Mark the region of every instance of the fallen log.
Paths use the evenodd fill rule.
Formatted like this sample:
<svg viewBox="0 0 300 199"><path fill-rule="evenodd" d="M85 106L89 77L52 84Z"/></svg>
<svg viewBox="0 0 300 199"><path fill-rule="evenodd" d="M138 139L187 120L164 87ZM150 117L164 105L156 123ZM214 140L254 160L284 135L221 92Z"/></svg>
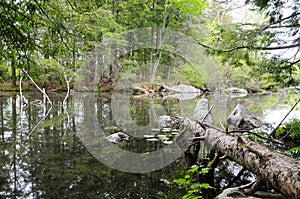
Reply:
<svg viewBox="0 0 300 199"><path fill-rule="evenodd" d="M218 153L248 169L250 171L256 174L258 178L288 198L293 198L295 199L300 198L300 162L294 159L275 151L271 150L264 146L258 143L236 134L228 133L210 124L205 122L184 117L176 116L174 119L174 125L178 126L179 125L183 128L188 129L193 132L198 136L205 140L206 143Z"/></svg>

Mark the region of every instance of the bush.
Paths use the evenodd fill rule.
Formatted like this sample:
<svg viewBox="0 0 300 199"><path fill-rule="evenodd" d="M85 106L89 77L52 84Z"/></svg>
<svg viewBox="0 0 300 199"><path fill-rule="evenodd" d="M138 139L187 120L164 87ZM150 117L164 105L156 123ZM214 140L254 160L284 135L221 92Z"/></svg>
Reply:
<svg viewBox="0 0 300 199"><path fill-rule="evenodd" d="M285 143L289 144L289 148L284 151L289 155L294 156L292 157L300 159L300 120L298 119L294 119L289 122L285 123L282 127L278 128L276 132L276 136L278 139L282 139Z"/></svg>

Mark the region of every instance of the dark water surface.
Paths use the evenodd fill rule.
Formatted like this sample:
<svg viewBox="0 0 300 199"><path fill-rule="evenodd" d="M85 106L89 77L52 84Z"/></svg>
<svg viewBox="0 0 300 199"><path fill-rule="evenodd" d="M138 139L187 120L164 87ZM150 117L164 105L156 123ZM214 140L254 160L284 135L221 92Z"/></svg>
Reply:
<svg viewBox="0 0 300 199"><path fill-rule="evenodd" d="M91 152L91 148L96 146L110 134L121 130L126 133L133 135L130 141L115 145L124 150L139 153L147 153L162 149L172 142L177 133L171 129L164 131L158 120L159 116L176 113L191 116L198 98L182 101L170 98L165 99L134 97L120 97L116 100L112 99L110 94L98 94L93 96L93 100L89 100L89 95L84 93L74 94L68 99L67 109L63 108L64 94L50 94L53 106L43 104L43 97L38 93L23 93L26 98L30 103L28 107L21 106L20 95L16 93L0 93L0 164L1 168L0 175L0 198L147 198L175 198L178 191L165 182L171 182L185 170L184 162L180 157L168 166L158 170L141 174L139 172L135 173L123 172L110 167L103 163ZM244 98L233 98L212 95L208 96L210 104L214 106L212 113L216 124L223 123L236 104L240 103L249 108L254 114L260 118L277 122L277 116L273 121L271 116L282 110L286 110L290 107L284 107L284 97L278 93L270 95L255 95ZM83 123L88 124L92 122L96 130L89 135L82 130ZM165 139L147 140L149 135L159 135ZM122 157L118 157L118 166L122 168ZM114 159L115 155L113 150L110 158ZM105 157L109 163L110 157ZM163 141L170 140L169 144Z"/></svg>

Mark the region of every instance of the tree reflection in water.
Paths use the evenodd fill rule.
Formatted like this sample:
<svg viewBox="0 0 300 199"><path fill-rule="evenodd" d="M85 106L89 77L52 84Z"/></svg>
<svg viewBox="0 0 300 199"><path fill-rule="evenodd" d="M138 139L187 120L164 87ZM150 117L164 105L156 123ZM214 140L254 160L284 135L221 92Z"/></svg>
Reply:
<svg viewBox="0 0 300 199"><path fill-rule="evenodd" d="M182 177L185 173L184 161L179 159L169 166L163 169L154 172L142 174L135 174L123 172L109 168L100 162L91 155L77 135L79 133L73 110L77 108L72 97L69 98L68 105L69 119L64 112L62 106L64 95L54 95L50 96L54 104L50 113L44 122L39 125L33 133L29 135L30 131L45 114L44 107L37 104L31 104L21 111L17 94L7 93L0 93L0 165L2 169L0 173L0 198L122 198L181 198L181 189L173 185L167 185L166 181L172 183L174 179ZM130 117L137 125L147 126L155 115L169 115L175 112L191 116L196 103L196 99L180 102L173 99L162 100L150 99L134 99L130 100ZM264 96L265 100L261 97L252 97L248 99L230 99L226 102L210 99L211 103L216 107L213 111L213 119L218 122L223 120L231 111L237 103L244 103L252 112L251 106L255 104L254 108L261 107L259 111L272 108L279 102L279 96ZM99 94L96 99L94 110L101 128L116 126L113 118L110 94ZM156 150L164 146L161 142L148 142L142 138L137 138L119 145L122 149L138 153ZM236 166L228 163L219 166L215 182L216 189L226 186L237 172ZM25 93L25 97L30 101L43 98L37 94ZM241 182L254 177L248 173L243 173ZM107 130L104 134L109 135L113 131ZM263 112L257 112L256 115L263 115ZM151 109L152 105L157 109Z"/></svg>

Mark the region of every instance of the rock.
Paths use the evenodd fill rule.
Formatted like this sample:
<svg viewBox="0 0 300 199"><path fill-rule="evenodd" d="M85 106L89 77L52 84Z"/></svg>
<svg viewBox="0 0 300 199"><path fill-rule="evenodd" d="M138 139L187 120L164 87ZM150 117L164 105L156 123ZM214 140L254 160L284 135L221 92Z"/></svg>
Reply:
<svg viewBox="0 0 300 199"><path fill-rule="evenodd" d="M209 103L207 99L205 98L201 98L197 103L194 109L194 113L192 117L190 118L197 120L201 120L207 115L209 108ZM206 117L205 122L212 124L213 121L212 118L211 114L210 114Z"/></svg>
<svg viewBox="0 0 300 199"><path fill-rule="evenodd" d="M240 187L232 187L234 188L230 188L223 190L223 192L219 194L216 198L217 199L260 199L255 197L249 196L245 196L241 195L241 192Z"/></svg>
<svg viewBox="0 0 300 199"><path fill-rule="evenodd" d="M157 121L159 124L159 125L163 127L170 126L170 125L172 121L170 116L166 115L162 115L158 117Z"/></svg>
<svg viewBox="0 0 300 199"><path fill-rule="evenodd" d="M234 129L241 130L251 130L258 127L262 126L263 122L255 117L243 106L239 104L238 104L233 111L232 111L227 120L228 124Z"/></svg>
<svg viewBox="0 0 300 199"><path fill-rule="evenodd" d="M175 98L179 100L188 100L193 99L200 95L202 92L201 90L194 87L190 85L180 84L181 85L177 85L171 86L172 91L175 92L175 93L170 96L173 98Z"/></svg>
<svg viewBox="0 0 300 199"><path fill-rule="evenodd" d="M119 133L114 133L108 136L107 139L109 141L113 143L121 143L121 142L129 140L129 136L126 134L122 132L117 132Z"/></svg>
<svg viewBox="0 0 300 199"><path fill-rule="evenodd" d="M172 91L180 93L201 93L201 90L194 87L194 86L182 84L178 84L180 85L175 85L170 87Z"/></svg>
<svg viewBox="0 0 300 199"><path fill-rule="evenodd" d="M265 192L259 191L254 194L256 196L246 196L241 194L242 192L242 187L244 186L239 186L241 187L226 188L228 189L223 190L223 192L219 194L216 198L217 199L259 199L266 198L279 199L283 198L283 195L276 193Z"/></svg>
<svg viewBox="0 0 300 199"><path fill-rule="evenodd" d="M202 94L203 92L199 89L195 88L194 86L182 84L178 84L180 85L175 85L170 87L164 86L167 92L167 95L163 98L175 98L179 100L188 100L193 99L198 96Z"/></svg>
<svg viewBox="0 0 300 199"><path fill-rule="evenodd" d="M230 87L232 88L228 88L226 91L228 92L229 96L233 98L236 97L242 97L247 96L248 92L247 90L235 87Z"/></svg>

